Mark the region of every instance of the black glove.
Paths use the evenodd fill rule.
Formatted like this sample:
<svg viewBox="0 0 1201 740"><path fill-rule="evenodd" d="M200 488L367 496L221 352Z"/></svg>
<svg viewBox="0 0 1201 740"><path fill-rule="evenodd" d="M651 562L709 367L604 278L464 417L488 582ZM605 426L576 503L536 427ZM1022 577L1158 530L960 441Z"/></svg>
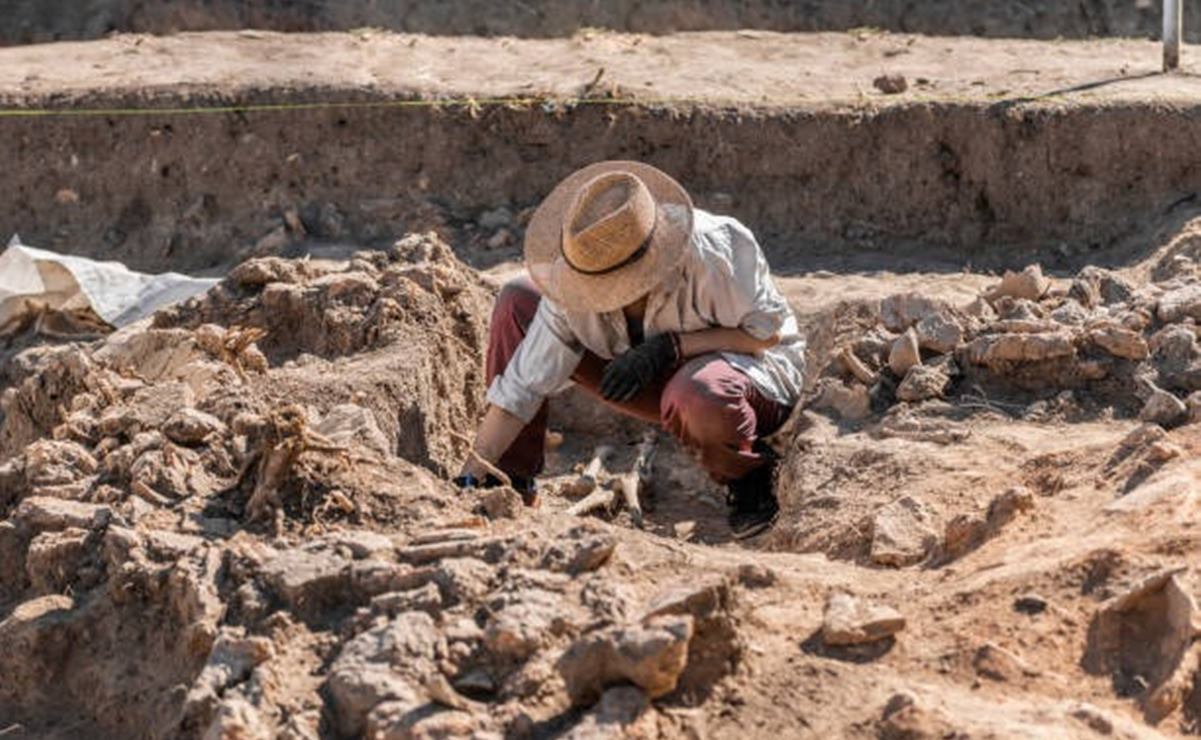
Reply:
<svg viewBox="0 0 1201 740"><path fill-rule="evenodd" d="M600 388L602 397L611 402L622 402L627 401L662 377L680 361L678 335L671 332L654 336L611 361L604 370Z"/></svg>

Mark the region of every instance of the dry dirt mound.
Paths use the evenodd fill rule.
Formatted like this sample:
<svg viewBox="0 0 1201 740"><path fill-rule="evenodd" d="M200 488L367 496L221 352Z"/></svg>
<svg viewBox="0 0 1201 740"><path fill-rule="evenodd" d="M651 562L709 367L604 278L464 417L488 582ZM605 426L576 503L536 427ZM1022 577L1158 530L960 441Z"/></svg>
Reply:
<svg viewBox="0 0 1201 740"><path fill-rule="evenodd" d="M1197 732L1201 689L1194 574L1200 425L1192 424L1201 358L1195 334L1201 298L1188 229L1154 262L1123 274L1090 269L1069 280L1050 280L1031 268L966 307L907 294L808 317L816 377L805 407L781 436L783 520L770 536L739 547L696 532L706 490L674 447L664 446L655 462L644 530L568 514L571 467L599 442L582 412L560 427L569 436L540 510L527 510L509 488L466 498L444 481L481 409L481 353L491 290L435 237L421 235L341 263L267 258L245 262L207 296L95 342L26 349L5 370L0 470L0 733L22 737L594 737L805 736L868 737L1141 737ZM617 450L608 467L622 471L639 446ZM611 424L607 442L641 431ZM720 501L700 529L720 526Z"/></svg>

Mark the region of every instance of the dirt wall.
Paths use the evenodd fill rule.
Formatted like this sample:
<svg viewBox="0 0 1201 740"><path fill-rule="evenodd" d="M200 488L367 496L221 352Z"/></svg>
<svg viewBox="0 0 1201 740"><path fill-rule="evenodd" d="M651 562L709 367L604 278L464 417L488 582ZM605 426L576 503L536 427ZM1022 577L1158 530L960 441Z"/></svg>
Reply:
<svg viewBox="0 0 1201 740"><path fill-rule="evenodd" d="M311 238L381 244L413 227L415 215L430 207L467 222L502 204L515 212L538 201L559 179L580 165L606 158L641 158L667 170L688 186L700 204L742 218L760 234L774 259L872 252L872 259L941 253L977 265L1020 264L1040 254L1093 258L1134 230L1196 196L1201 177L1194 139L1201 107L1135 106L1040 106L909 104L872 111L752 111L581 106L573 109L491 107L476 111L428 108L342 108L176 116L107 116L0 120L0 160L9 164L0 184L0 234L19 233L27 243L80 254L120 258L141 269L202 270L265 249L299 216ZM112 107L148 101L88 100L75 105Z"/></svg>
<svg viewBox="0 0 1201 740"><path fill-rule="evenodd" d="M934 35L974 35L1042 38L1157 35L1160 27L1159 3L1128 0L925 0L881 0L851 3L844 0L742 0L733 3L720 0L532 0L510 3L470 0L439 2L416 0L354 0L346 2L279 0L249 3L226 0L145 3L138 0L0 0L0 16L7 21L0 30L0 45L100 37L112 31L162 33L179 31L254 28L290 31L344 30L367 26L439 35L483 34L540 37L569 35L585 27L660 34L676 31L752 28L776 31L841 30L863 26ZM1190 38L1201 38L1201 1L1186 0Z"/></svg>

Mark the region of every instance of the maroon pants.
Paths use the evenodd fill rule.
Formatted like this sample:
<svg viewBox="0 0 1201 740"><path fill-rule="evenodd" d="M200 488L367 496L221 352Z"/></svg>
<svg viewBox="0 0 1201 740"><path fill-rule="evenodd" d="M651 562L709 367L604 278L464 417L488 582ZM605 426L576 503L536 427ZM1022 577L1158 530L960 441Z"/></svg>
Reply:
<svg viewBox="0 0 1201 740"><path fill-rule="evenodd" d="M766 459L751 448L755 440L780 428L792 409L764 396L746 375L715 353L690 359L664 383L644 390L628 402L612 403L602 400L598 390L606 361L587 351L572 378L578 386L622 413L654 423L659 423L691 451L714 480L724 483L736 480L764 464ZM503 372L516 351L536 313L541 296L531 280L525 277L512 280L500 292L493 311L486 368L488 383ZM548 409L545 403L498 463L500 468L513 476L534 476L543 470Z"/></svg>

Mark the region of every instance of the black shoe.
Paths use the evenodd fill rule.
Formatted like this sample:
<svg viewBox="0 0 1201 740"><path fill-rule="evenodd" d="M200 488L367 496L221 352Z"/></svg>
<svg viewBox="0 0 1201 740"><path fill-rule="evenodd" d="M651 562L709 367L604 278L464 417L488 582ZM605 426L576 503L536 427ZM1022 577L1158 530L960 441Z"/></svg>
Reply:
<svg viewBox="0 0 1201 740"><path fill-rule="evenodd" d="M750 538L764 532L774 524L779 514L778 500L774 492L774 476L777 460L774 454L767 453L768 463L728 485L728 502L730 506L728 521L736 539Z"/></svg>

